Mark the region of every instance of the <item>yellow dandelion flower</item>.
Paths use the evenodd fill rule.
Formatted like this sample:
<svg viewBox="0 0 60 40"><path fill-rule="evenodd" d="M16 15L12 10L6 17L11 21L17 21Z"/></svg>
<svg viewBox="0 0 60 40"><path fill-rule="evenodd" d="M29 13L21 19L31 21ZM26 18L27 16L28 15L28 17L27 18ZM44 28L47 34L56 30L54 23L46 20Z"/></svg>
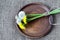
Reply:
<svg viewBox="0 0 60 40"><path fill-rule="evenodd" d="M27 23L27 16L24 16L23 21L26 25Z"/></svg>
<svg viewBox="0 0 60 40"><path fill-rule="evenodd" d="M17 24L19 25L19 27L24 30L25 28L25 27L21 22Z"/></svg>

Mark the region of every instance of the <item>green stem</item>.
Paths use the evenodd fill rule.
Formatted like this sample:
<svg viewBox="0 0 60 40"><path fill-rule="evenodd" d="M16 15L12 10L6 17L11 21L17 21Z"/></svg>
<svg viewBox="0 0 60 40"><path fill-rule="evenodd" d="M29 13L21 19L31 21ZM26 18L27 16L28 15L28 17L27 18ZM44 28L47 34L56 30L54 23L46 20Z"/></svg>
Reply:
<svg viewBox="0 0 60 40"><path fill-rule="evenodd" d="M45 16L46 14L28 14L27 17L31 17L33 18L28 18L27 21L29 22L38 18ZM48 13L51 15L58 14L60 12L60 8L58 9L56 9ZM49 15L47 15L47 16L48 16Z"/></svg>
<svg viewBox="0 0 60 40"><path fill-rule="evenodd" d="M48 13L50 14L51 14L51 15L60 13L60 8L58 9L56 9Z"/></svg>
<svg viewBox="0 0 60 40"><path fill-rule="evenodd" d="M36 19L44 16L44 14L31 18L27 19L28 23L29 22Z"/></svg>
<svg viewBox="0 0 60 40"><path fill-rule="evenodd" d="M38 14L27 14L27 16L33 16L31 15L36 16L40 14Z"/></svg>

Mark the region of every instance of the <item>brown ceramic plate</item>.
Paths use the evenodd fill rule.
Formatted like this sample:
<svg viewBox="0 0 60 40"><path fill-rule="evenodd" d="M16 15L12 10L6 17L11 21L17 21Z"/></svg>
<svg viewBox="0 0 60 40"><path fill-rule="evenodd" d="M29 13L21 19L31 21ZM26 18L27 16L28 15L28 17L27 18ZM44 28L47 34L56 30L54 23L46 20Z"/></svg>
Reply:
<svg viewBox="0 0 60 40"><path fill-rule="evenodd" d="M32 21L27 24L26 26L26 30L24 30L24 31L19 28L19 26L17 26L22 34L27 37L32 38L39 38L44 36L49 32L51 28L51 24L52 16L46 16L48 17L43 17ZM32 13L40 13L49 12L49 8L45 5L41 3L33 3L29 4L23 7L23 9L22 7L20 11L24 11L29 14Z"/></svg>

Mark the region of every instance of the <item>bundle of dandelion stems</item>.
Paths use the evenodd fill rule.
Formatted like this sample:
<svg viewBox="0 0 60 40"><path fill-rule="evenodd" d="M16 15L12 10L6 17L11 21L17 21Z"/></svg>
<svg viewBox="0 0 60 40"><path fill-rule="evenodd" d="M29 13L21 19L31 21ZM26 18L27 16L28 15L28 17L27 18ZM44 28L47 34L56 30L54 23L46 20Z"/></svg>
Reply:
<svg viewBox="0 0 60 40"><path fill-rule="evenodd" d="M29 22L38 18L40 18L46 16L52 15L60 13L60 8L53 10L48 13L38 14L27 14L27 22Z"/></svg>

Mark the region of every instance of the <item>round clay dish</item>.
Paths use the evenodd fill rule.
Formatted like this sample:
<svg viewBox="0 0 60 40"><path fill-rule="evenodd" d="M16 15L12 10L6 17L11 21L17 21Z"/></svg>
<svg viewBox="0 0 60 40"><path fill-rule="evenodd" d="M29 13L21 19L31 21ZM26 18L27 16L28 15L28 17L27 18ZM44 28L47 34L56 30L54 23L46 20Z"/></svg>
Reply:
<svg viewBox="0 0 60 40"><path fill-rule="evenodd" d="M49 16L47 16L45 17L39 18L30 22L26 25L26 29L24 30L22 30L18 27L20 26L17 26L22 34L27 37L32 38L39 38L44 36L49 32L51 28L51 24L50 24L52 19L51 18L53 17ZM20 11L26 11L24 12L30 14L33 13L40 13L49 12L49 8L45 5L41 3L32 3L30 4L29 4L23 7Z"/></svg>

